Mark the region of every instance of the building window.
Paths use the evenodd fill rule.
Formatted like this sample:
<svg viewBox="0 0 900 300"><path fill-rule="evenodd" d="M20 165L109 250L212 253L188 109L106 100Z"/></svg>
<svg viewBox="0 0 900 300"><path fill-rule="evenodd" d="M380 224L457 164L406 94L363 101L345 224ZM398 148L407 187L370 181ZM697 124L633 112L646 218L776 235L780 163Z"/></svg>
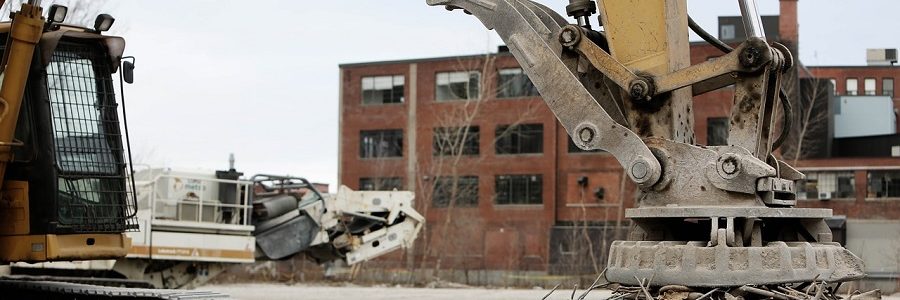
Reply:
<svg viewBox="0 0 900 300"><path fill-rule="evenodd" d="M877 95L876 94L876 79L874 78L865 78L864 81L864 95L871 96Z"/></svg>
<svg viewBox="0 0 900 300"><path fill-rule="evenodd" d="M892 78L883 78L882 81L882 95L892 97L894 96L894 79Z"/></svg>
<svg viewBox="0 0 900 300"><path fill-rule="evenodd" d="M869 171L867 179L868 184L867 198L900 198L900 170L890 170L888 171Z"/></svg>
<svg viewBox="0 0 900 300"><path fill-rule="evenodd" d="M390 129L388 130L365 130L360 132L360 156L363 158L390 157L402 157L403 141L403 134L401 129Z"/></svg>
<svg viewBox="0 0 900 300"><path fill-rule="evenodd" d="M832 95L837 95L837 83L836 79L832 78L830 78L829 81L831 83Z"/></svg>
<svg viewBox="0 0 900 300"><path fill-rule="evenodd" d="M850 78L846 79L846 95L858 95L858 80L855 78Z"/></svg>
<svg viewBox="0 0 900 300"><path fill-rule="evenodd" d="M388 76L364 77L362 79L362 98L363 104L379 104L400 103L404 103L404 76L400 75Z"/></svg>
<svg viewBox="0 0 900 300"><path fill-rule="evenodd" d="M478 176L461 176L459 177L438 177L435 182L432 202L434 207L449 207L453 199L453 207L476 207L478 204Z"/></svg>
<svg viewBox="0 0 900 300"><path fill-rule="evenodd" d="M436 74L436 79L435 96L437 101L466 100L473 100L478 99L480 92L480 72L474 71L465 71L461 72L441 72Z"/></svg>
<svg viewBox="0 0 900 300"><path fill-rule="evenodd" d="M539 94L537 90L527 75L522 71L524 70L520 68L499 69L499 77L497 98L506 98L529 97L538 96Z"/></svg>
<svg viewBox="0 0 900 300"><path fill-rule="evenodd" d="M542 204L542 175L500 175L496 177L496 198L495 203L499 205L513 205Z"/></svg>
<svg viewBox="0 0 900 300"><path fill-rule="evenodd" d="M522 124L513 126L507 125L498 126L496 132L496 154L529 154L542 153L543 143L543 124Z"/></svg>
<svg viewBox="0 0 900 300"><path fill-rule="evenodd" d="M433 144L433 154L437 156L475 155L479 155L479 149L480 131L478 126L468 126L466 127L443 127L434 129Z"/></svg>
<svg viewBox="0 0 900 300"><path fill-rule="evenodd" d="M707 146L723 146L727 145L728 134L729 130L729 118L725 117L717 117L713 118L707 118Z"/></svg>
<svg viewBox="0 0 900 300"><path fill-rule="evenodd" d="M360 178L359 183L359 190L366 191L383 191L402 190L402 179L399 177L374 177L372 178Z"/></svg>
<svg viewBox="0 0 900 300"><path fill-rule="evenodd" d="M725 25L721 25L719 35L721 40L731 40L735 39L736 34L736 30L735 25L729 24Z"/></svg>
<svg viewBox="0 0 900 300"><path fill-rule="evenodd" d="M838 172L806 172L806 179L797 181L797 195L798 199L805 200L819 199L823 200L836 199L850 199L855 198L855 174L851 171L842 171Z"/></svg>
<svg viewBox="0 0 900 300"><path fill-rule="evenodd" d="M566 138L568 142L568 152L571 153L602 153L606 151L600 149L588 150L584 150L577 146L571 138L567 135Z"/></svg>

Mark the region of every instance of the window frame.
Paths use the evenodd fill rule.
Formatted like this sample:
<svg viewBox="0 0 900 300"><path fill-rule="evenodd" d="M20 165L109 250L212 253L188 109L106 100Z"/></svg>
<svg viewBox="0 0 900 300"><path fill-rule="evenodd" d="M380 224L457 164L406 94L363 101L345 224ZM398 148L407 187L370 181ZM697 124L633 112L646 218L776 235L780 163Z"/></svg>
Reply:
<svg viewBox="0 0 900 300"><path fill-rule="evenodd" d="M361 105L366 106L395 105L404 104L405 100L406 76L401 74L394 75L382 75L362 76L360 79L360 101ZM396 90L398 77L400 80L399 91L400 93L399 102L379 102L381 103L373 102L366 102L366 80L368 79L372 81L372 91L380 91L375 88L377 79L389 77L391 78L391 99L394 99L393 94Z"/></svg>
<svg viewBox="0 0 900 300"><path fill-rule="evenodd" d="M542 174L502 174L495 176L495 187L493 203L496 206L541 206L544 204L543 193L544 191ZM524 189L525 200L516 200L514 185L516 179L520 180L523 179L526 184ZM501 203L503 199L500 195L505 195L506 200ZM508 184L509 187L503 188L503 184ZM537 197L536 201L532 200L533 195ZM536 186L537 190L533 190ZM507 194L501 194L505 192Z"/></svg>
<svg viewBox="0 0 900 300"><path fill-rule="evenodd" d="M857 196L855 171L851 170L825 170L821 171L804 171L806 178L798 181L794 184L796 185L797 200L802 201L855 201ZM832 192L834 196L828 199L824 199L818 198L821 192L819 187L828 188L830 184L834 186ZM852 190L841 192L841 179L849 178L850 181L848 185ZM834 181L829 183L825 182L821 182L823 174L830 174ZM808 196L811 191L815 190L815 197ZM845 197L837 196L843 193L849 193L849 196ZM811 183L815 182L813 187Z"/></svg>
<svg viewBox="0 0 900 300"><path fill-rule="evenodd" d="M443 71L443 72L435 72L434 93L433 97L436 102L444 102L465 101L480 100L481 95L482 75L480 71ZM439 92L441 89L441 83L442 79L440 77L443 75L447 75L448 95L456 95L452 92L453 88L449 87L453 82L451 78L451 74L461 74L463 73L469 77L465 84L466 97L454 98L442 98ZM473 82L473 74L474 76L475 89L473 90L471 86ZM474 97L470 94L474 91Z"/></svg>
<svg viewBox="0 0 900 300"><path fill-rule="evenodd" d="M521 67L513 67L511 68L501 68L497 70L497 84L495 98L500 99L518 99L540 97L540 95L533 83ZM524 85L519 89L526 92L520 95L503 95L507 84L504 79L504 76L519 78L524 77L524 81L520 82ZM518 71L518 73L514 75L504 75L503 72Z"/></svg>
<svg viewBox="0 0 900 300"><path fill-rule="evenodd" d="M539 155L544 153L544 130L543 123L524 123L526 124L506 125L497 125L495 128L495 135L494 151L496 155ZM526 136L526 132L535 132L540 131L535 137L540 140L535 144L537 149L532 152L523 152L522 148L526 145L528 145L527 140L523 140L522 136ZM507 140L510 147L508 151L503 151L504 148ZM513 141L514 136L519 136ZM508 128L513 127L512 130Z"/></svg>
<svg viewBox="0 0 900 300"><path fill-rule="evenodd" d="M882 80L882 90L881 95L884 96L888 96L892 98L895 96L895 81L893 77L883 77ZM890 86L890 93L887 93L887 89L884 88L888 86ZM890 84L889 85L886 83L890 82Z"/></svg>
<svg viewBox="0 0 900 300"><path fill-rule="evenodd" d="M480 127L476 125L472 125L470 126L448 127L435 127L432 132L432 155L437 157L448 156L476 156L480 155ZM440 151L439 142L442 140L437 137L445 135L451 135L448 139L458 140L462 138L454 135L463 133L462 129L465 129L466 137L460 153L454 153L454 149L450 149L450 151ZM454 131L449 133L445 131Z"/></svg>
<svg viewBox="0 0 900 300"><path fill-rule="evenodd" d="M876 196L872 196L873 173L893 173L898 175L897 178L898 182L897 186L900 186L900 169L889 169L885 170L866 170L866 192L865 201L896 201L900 200L900 189L899 187L896 196L890 196L890 187L887 187L888 195L883 197Z"/></svg>
<svg viewBox="0 0 900 300"><path fill-rule="evenodd" d="M853 77L849 77L845 79L845 92L844 94L848 96L858 96L859 94L859 82L857 78ZM851 81L855 82L853 83L855 84L850 85ZM853 87L852 91L853 91L851 94L851 86Z"/></svg>
<svg viewBox="0 0 900 300"><path fill-rule="evenodd" d="M435 182L432 191L431 204L433 208L448 208L451 199L442 200L438 198L444 194L438 192L448 182L452 188L452 180L456 179L459 190L464 190L469 192L464 195L458 194L453 208L471 208L479 206L479 184L479 177L476 175L464 175L460 176L441 176L434 178ZM467 198L467 196L472 198L474 199Z"/></svg>
<svg viewBox="0 0 900 300"><path fill-rule="evenodd" d="M866 77L868 78L864 78L863 83L863 95L868 96L876 96L877 94L877 79L872 77ZM871 90L869 89L870 85L871 83Z"/></svg>
<svg viewBox="0 0 900 300"><path fill-rule="evenodd" d="M708 117L707 120L707 137L706 135L707 140L706 142L707 146L728 146L728 137L730 129L730 117ZM725 134L723 143L718 143L714 144L711 142L712 132L713 127L712 126L714 123L719 124L724 124L725 126L724 128Z"/></svg>
<svg viewBox="0 0 900 300"><path fill-rule="evenodd" d="M358 154L360 159L379 159L402 158L403 156L404 144L404 136L403 129L376 129L372 130L359 130L359 152ZM365 140L367 132L369 134L378 134L370 137L378 137L383 141L388 134L392 135L399 133L399 138L396 140L400 143L395 147L399 148L397 155L378 155L379 151L375 150L372 155L366 155L368 151ZM396 145L389 144L386 146L391 147ZM387 151L391 151L389 147Z"/></svg>
<svg viewBox="0 0 900 300"><path fill-rule="evenodd" d="M393 191L393 187L399 190L403 190L403 178L398 176L396 177L360 177L359 182L358 191ZM373 189L367 189L365 186L364 181L370 181L373 186ZM384 187L392 187L387 189Z"/></svg>

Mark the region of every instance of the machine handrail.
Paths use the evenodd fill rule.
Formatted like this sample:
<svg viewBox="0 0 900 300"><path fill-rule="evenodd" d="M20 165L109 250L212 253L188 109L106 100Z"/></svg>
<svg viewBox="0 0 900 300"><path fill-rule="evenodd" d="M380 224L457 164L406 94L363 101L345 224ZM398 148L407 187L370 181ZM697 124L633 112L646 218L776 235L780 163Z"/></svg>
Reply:
<svg viewBox="0 0 900 300"><path fill-rule="evenodd" d="M166 200L177 205L182 204L188 204L197 205L196 221L179 220L177 221L210 223L219 224L246 225L250 225L250 214L252 207L251 199L253 182L245 180L237 180L213 178L204 178L195 176L166 174L156 174L149 180L135 180L135 193L141 189L149 189L149 205L151 212L155 211L157 203L161 200ZM176 178L186 180L195 180L215 184L225 183L226 184L235 184L238 192L239 202L238 204L221 203L221 199L205 199L204 191L200 191L197 199L160 197L156 190L159 181L165 178ZM229 208L235 208L242 217L237 223L230 222L226 220L220 221L204 221L203 216L204 207L213 207L214 209ZM153 219L164 219L154 213L151 213Z"/></svg>

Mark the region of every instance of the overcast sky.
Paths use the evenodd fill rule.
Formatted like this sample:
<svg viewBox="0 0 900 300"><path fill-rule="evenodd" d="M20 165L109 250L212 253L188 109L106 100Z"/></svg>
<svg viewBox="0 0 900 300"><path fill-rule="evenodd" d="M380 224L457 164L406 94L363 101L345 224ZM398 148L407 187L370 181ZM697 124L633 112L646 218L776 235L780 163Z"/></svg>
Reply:
<svg viewBox="0 0 900 300"><path fill-rule="evenodd" d="M338 64L347 63L483 53L494 50L501 41L493 32L487 32L474 17L425 5L425 0L329 0L323 1L115 0L108 9L117 19L114 31L127 39L126 55L137 56L135 83L125 89L134 154L137 161L158 166L210 170L227 168L228 153L235 153L238 169L248 173L291 174L334 185L337 181ZM898 9L900 2L896 0L800 0L800 59L808 65L865 65L865 48L900 48ZM716 32L717 16L740 15L736 0L688 0L690 15L709 31ZM778 0L758 0L762 15L778 14ZM568 0L541 1L562 13Z"/></svg>

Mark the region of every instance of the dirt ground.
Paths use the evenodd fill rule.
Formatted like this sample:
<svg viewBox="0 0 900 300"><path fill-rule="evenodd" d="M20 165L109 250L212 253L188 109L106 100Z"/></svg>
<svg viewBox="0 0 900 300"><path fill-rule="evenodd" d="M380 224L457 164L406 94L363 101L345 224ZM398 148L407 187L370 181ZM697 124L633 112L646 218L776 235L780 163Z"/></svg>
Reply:
<svg viewBox="0 0 900 300"><path fill-rule="evenodd" d="M267 284L229 284L227 285L209 285L201 287L200 290L211 291L228 294L234 299L247 300L265 299L272 300L302 299L307 300L359 299L378 300L419 300L423 299L436 300L538 300L545 296L550 290L538 289L496 289L474 288L449 289L435 288L381 287L333 286L299 285ZM569 300L572 292L571 288L564 290L557 290L547 300ZM589 300L600 300L608 298L611 292L604 290L594 290L584 299ZM579 290L576 294L576 298L583 292Z"/></svg>

